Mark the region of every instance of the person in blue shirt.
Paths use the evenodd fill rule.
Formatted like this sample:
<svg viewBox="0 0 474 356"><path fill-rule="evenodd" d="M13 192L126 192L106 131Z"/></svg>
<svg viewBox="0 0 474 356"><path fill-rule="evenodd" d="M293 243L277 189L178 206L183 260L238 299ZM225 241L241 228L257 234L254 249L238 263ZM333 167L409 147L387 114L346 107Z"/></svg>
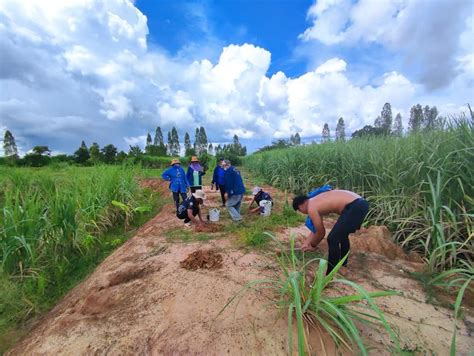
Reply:
<svg viewBox="0 0 474 356"><path fill-rule="evenodd" d="M214 184L216 188L216 191L219 190L221 195L222 205L223 206L225 206L225 178L224 180L225 171L223 167L222 166L223 159L220 159L217 163L213 173L213 178L212 180L211 191Z"/></svg>
<svg viewBox="0 0 474 356"><path fill-rule="evenodd" d="M196 156L192 156L191 161L186 174L186 177L190 185L191 191L193 193L197 190L201 190L202 188L202 176L206 174L205 173L203 168L200 164L199 160Z"/></svg>
<svg viewBox="0 0 474 356"><path fill-rule="evenodd" d="M261 188L257 186L253 190L253 198L249 205L250 212L255 213L263 213L264 206L260 206L260 202L265 200L267 201L271 201L273 205L273 201L269 193L266 192ZM256 208L251 209L251 207L254 202L256 202L257 206Z"/></svg>
<svg viewBox="0 0 474 356"><path fill-rule="evenodd" d="M245 188L243 182L240 171L239 171L233 166L229 160L223 160L223 167L225 171L224 179L225 181L225 189L227 197L226 206L229 213L233 221L241 221L242 217L240 213L241 203L245 192Z"/></svg>
<svg viewBox="0 0 474 356"><path fill-rule="evenodd" d="M171 167L170 167L162 173L162 178L165 180L170 182L169 189L171 190L176 207L178 209L180 202L180 196L183 202L186 198L186 194L189 187L189 183L187 179L183 168L182 168L178 159L173 159L171 162Z"/></svg>

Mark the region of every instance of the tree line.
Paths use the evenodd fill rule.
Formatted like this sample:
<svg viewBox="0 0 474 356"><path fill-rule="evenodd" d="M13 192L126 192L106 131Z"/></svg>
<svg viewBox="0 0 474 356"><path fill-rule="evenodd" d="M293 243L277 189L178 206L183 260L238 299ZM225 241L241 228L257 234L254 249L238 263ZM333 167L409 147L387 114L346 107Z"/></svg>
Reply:
<svg viewBox="0 0 474 356"><path fill-rule="evenodd" d="M146 143L144 152L139 145L130 145L128 153L119 150L112 144L108 144L101 148L97 142L93 142L89 148L83 140L77 150L71 155L62 154L53 156L48 146L36 146L22 158L19 157L18 150L13 134L9 130L5 132L3 144L5 159L9 164L38 167L47 165L53 162L65 162L83 165L103 163L108 164L122 163L126 160L134 162L155 162L159 161L163 163L170 161L165 157L180 157L181 147L178 130L174 127L168 132L166 144L164 138L162 128L157 126L153 139L149 132L146 137ZM192 144L188 131L184 136L184 153L185 157L196 155L207 161L206 155L215 155L238 160L238 156L245 156L248 149L240 144L238 136L234 135L232 143L214 146L208 140L205 128L201 126L195 129L194 143ZM154 158L164 158L160 160Z"/></svg>

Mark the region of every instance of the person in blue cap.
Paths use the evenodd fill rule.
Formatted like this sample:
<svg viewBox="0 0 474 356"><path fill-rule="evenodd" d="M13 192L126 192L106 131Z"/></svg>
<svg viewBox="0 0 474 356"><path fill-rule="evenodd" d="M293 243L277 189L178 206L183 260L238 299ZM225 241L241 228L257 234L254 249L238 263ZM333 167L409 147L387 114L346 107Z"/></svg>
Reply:
<svg viewBox="0 0 474 356"><path fill-rule="evenodd" d="M189 183L187 179L183 168L182 168L178 159L173 159L171 162L171 167L170 167L162 173L162 178L166 181L170 181L169 188L172 193L175 204L177 210L180 204L180 196L183 202L186 198L187 191L189 187Z"/></svg>
<svg viewBox="0 0 474 356"><path fill-rule="evenodd" d="M327 237L329 250L327 275L336 266L339 261L347 255L350 249L349 234L354 232L360 228L369 210L369 205L367 201L357 194L351 191L345 190L333 190L329 189L318 193L311 197L307 195L303 196L296 196L293 201L293 209L307 215L310 221L306 224L311 231L308 237L304 241L302 245L302 251L314 251L325 236L325 228L323 222L323 216L333 213L339 214L339 218ZM343 265L347 265L348 260L346 259Z"/></svg>

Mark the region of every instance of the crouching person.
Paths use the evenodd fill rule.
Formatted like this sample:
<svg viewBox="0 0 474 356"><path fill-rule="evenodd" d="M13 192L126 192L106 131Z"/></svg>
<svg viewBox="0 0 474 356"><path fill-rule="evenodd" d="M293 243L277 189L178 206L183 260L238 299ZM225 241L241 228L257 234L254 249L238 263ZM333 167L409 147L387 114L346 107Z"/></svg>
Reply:
<svg viewBox="0 0 474 356"><path fill-rule="evenodd" d="M273 206L273 202L272 198L269 193L263 191L263 189L257 186L253 190L253 198L249 205L249 211L252 213L264 213L264 207L261 203L265 201L270 201ZM252 204L255 202L258 206L254 208L252 208Z"/></svg>
<svg viewBox="0 0 474 356"><path fill-rule="evenodd" d="M201 224L205 221L202 219L201 210L200 208L206 198L205 193L201 190L196 190L194 193L183 201L178 208L177 213L177 218L184 220L184 223L189 226L191 221L196 224ZM198 216L199 220L195 218Z"/></svg>

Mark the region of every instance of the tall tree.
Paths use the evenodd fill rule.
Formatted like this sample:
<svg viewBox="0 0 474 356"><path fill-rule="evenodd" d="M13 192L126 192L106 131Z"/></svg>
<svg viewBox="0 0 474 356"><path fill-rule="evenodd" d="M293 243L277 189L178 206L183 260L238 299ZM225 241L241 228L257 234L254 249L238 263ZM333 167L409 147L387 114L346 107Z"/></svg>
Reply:
<svg viewBox="0 0 474 356"><path fill-rule="evenodd" d="M403 134L403 129L402 118L400 113L399 112L396 116L393 124L392 133L394 136L401 137Z"/></svg>
<svg viewBox="0 0 474 356"><path fill-rule="evenodd" d="M169 131L167 137L167 151L168 155L172 156L173 148L173 143L172 138L171 131Z"/></svg>
<svg viewBox="0 0 474 356"><path fill-rule="evenodd" d="M301 138L299 133L297 132L294 137L295 143L296 145L300 145L301 143Z"/></svg>
<svg viewBox="0 0 474 356"><path fill-rule="evenodd" d="M423 120L423 110L420 104L417 104L413 106L412 107L410 111L409 128L410 132L417 132L420 130Z"/></svg>
<svg viewBox="0 0 474 356"><path fill-rule="evenodd" d="M34 146L34 147L32 150L34 154L44 156L42 155L49 156L51 155L51 150L47 147L49 146Z"/></svg>
<svg viewBox="0 0 474 356"><path fill-rule="evenodd" d="M137 145L133 146L129 146L129 151L128 156L137 158L141 156L142 154L142 152L139 146Z"/></svg>
<svg viewBox="0 0 474 356"><path fill-rule="evenodd" d="M114 163L116 158L117 152L117 148L112 144L108 144L102 148L103 158L104 156L104 162L109 164Z"/></svg>
<svg viewBox="0 0 474 356"><path fill-rule="evenodd" d="M184 138L184 144L185 152L185 156L190 156L191 154L192 146L189 134L186 131Z"/></svg>
<svg viewBox="0 0 474 356"><path fill-rule="evenodd" d="M337 124L336 131L335 136L336 134L336 141L345 141L345 126L344 119L341 117L340 117Z"/></svg>
<svg viewBox="0 0 474 356"><path fill-rule="evenodd" d="M146 144L146 146L148 146L152 145L152 138L149 132L147 135Z"/></svg>
<svg viewBox="0 0 474 356"><path fill-rule="evenodd" d="M199 130L200 142L200 150L199 154L201 154L207 152L208 142L207 135L204 127L202 125Z"/></svg>
<svg viewBox="0 0 474 356"><path fill-rule="evenodd" d="M4 152L5 157L8 157L9 160L14 161L18 159L18 151L14 136L12 134L9 130L6 130L4 136L3 146Z"/></svg>
<svg viewBox="0 0 474 356"><path fill-rule="evenodd" d="M200 145L201 145L200 136L200 132L199 128L196 128L195 132L194 149L196 152L197 153L198 153Z"/></svg>
<svg viewBox="0 0 474 356"><path fill-rule="evenodd" d="M422 125L423 129L428 131L431 130L440 128L441 124L440 120L438 120L438 111L436 107L436 106L431 107L431 108L427 105L426 105L423 110L423 120Z"/></svg>
<svg viewBox="0 0 474 356"><path fill-rule="evenodd" d="M173 127L171 132L171 136L172 148L171 147L172 156L178 156L180 152L180 146L178 133L175 127Z"/></svg>
<svg viewBox="0 0 474 356"><path fill-rule="evenodd" d="M322 141L325 142L331 141L330 140L330 131L329 127L327 123L325 123L322 132Z"/></svg>
<svg viewBox="0 0 474 356"><path fill-rule="evenodd" d="M155 132L155 134L153 144L156 146L160 146L164 145L164 141L162 132L161 127L158 126Z"/></svg>
<svg viewBox="0 0 474 356"><path fill-rule="evenodd" d="M208 153L212 155L214 150L213 147L212 143L211 142L208 146Z"/></svg>
<svg viewBox="0 0 474 356"><path fill-rule="evenodd" d="M95 142L90 146L89 151L90 157L90 161L95 164L99 163L102 159L102 155L100 149L100 145L99 147L98 143Z"/></svg>
<svg viewBox="0 0 474 356"><path fill-rule="evenodd" d="M84 141L83 142L82 140L81 145L74 153L74 158L75 162L79 164L83 164L87 162L89 160L90 156L89 151Z"/></svg>
<svg viewBox="0 0 474 356"><path fill-rule="evenodd" d="M392 123L392 112L390 103L385 103L382 110L380 117L381 117L381 129L383 130L384 134L389 135L391 131Z"/></svg>

